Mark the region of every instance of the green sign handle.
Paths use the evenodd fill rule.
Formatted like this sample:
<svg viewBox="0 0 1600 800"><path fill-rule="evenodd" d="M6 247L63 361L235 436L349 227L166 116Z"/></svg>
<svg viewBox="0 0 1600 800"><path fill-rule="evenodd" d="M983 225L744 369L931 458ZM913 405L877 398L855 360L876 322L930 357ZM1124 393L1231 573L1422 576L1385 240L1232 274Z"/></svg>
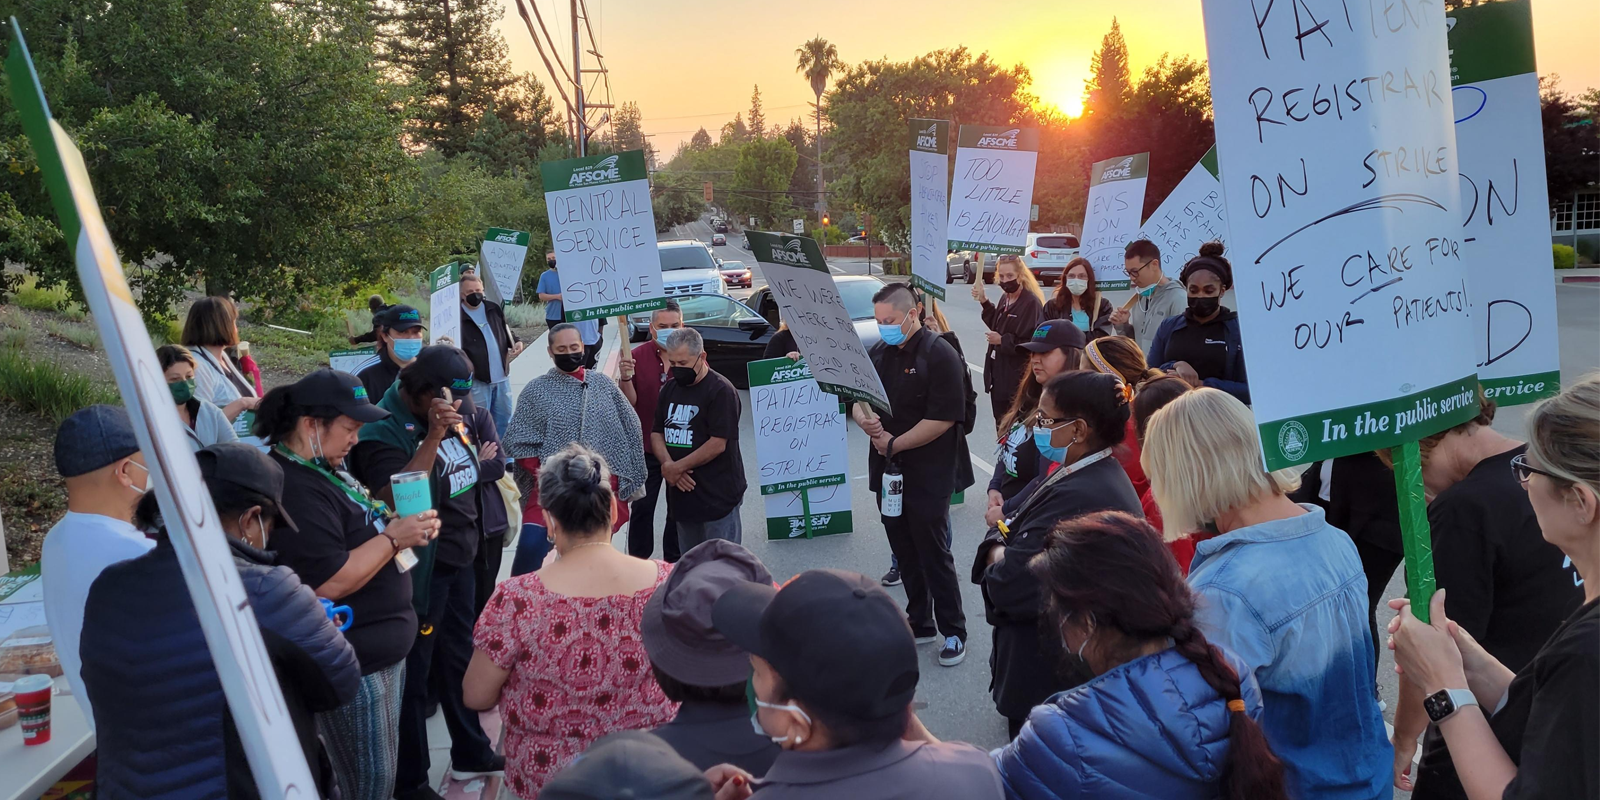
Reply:
<svg viewBox="0 0 1600 800"><path fill-rule="evenodd" d="M1430 622L1430 602L1436 588L1431 545L1431 534L1427 514L1427 504L1422 480L1419 445L1415 440L1391 449L1403 542L1407 589L1413 614L1423 622Z"/></svg>
<svg viewBox="0 0 1600 800"><path fill-rule="evenodd" d="M800 490L802 509L805 521L805 538L810 539L814 538L814 534L809 501L809 488L805 488Z"/></svg>

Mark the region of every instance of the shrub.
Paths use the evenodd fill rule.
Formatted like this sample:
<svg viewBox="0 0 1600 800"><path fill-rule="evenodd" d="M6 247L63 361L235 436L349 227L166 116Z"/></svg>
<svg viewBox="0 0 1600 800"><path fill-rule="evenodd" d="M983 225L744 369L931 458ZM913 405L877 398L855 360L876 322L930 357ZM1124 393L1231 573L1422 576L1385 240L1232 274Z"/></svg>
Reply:
<svg viewBox="0 0 1600 800"><path fill-rule="evenodd" d="M98 383L79 373L61 369L57 365L32 360L17 348L0 349L0 399L8 400L26 410L46 417L57 424L78 409L98 403L120 404L120 397L113 387Z"/></svg>
<svg viewBox="0 0 1600 800"><path fill-rule="evenodd" d="M1576 251L1571 246L1559 244L1552 244L1554 267L1556 269L1571 269L1576 267Z"/></svg>
<svg viewBox="0 0 1600 800"><path fill-rule="evenodd" d="M81 348L91 350L99 348L99 340L97 331L93 326L79 323L46 320L43 327L49 335L68 342Z"/></svg>
<svg viewBox="0 0 1600 800"><path fill-rule="evenodd" d="M12 302L21 307L29 310L54 312L65 308L69 299L67 287L62 283L47 287L40 286L37 276L27 275L14 293Z"/></svg>
<svg viewBox="0 0 1600 800"><path fill-rule="evenodd" d="M504 314L508 324L516 328L524 328L543 323L545 318L542 303L525 303L508 305L504 307Z"/></svg>

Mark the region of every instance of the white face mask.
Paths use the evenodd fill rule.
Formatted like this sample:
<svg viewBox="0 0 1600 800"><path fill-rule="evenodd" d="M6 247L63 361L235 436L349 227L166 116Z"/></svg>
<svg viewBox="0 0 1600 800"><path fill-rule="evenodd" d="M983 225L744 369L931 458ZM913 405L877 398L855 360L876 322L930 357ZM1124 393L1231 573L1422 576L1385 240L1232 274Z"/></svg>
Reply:
<svg viewBox="0 0 1600 800"><path fill-rule="evenodd" d="M1081 296L1086 292L1088 284L1087 279L1068 279L1065 283L1067 290L1074 296Z"/></svg>
<svg viewBox="0 0 1600 800"><path fill-rule="evenodd" d="M251 545L263 550L267 549L267 545L268 539L261 516L257 514L257 522L258 532L260 536L259 543ZM244 514L240 516L236 521L241 535L245 534ZM247 538L245 543L249 543Z"/></svg>
<svg viewBox="0 0 1600 800"><path fill-rule="evenodd" d="M757 711L752 713L751 718L752 726L756 734L771 739L774 743L781 744L789 740L789 736L777 737L772 736L764 728L759 719L759 708L781 711L789 711L800 715L809 724L813 723L808 714L794 704L771 704L757 699L753 701L759 707ZM794 745L798 746L803 743L805 737L796 737Z"/></svg>
<svg viewBox="0 0 1600 800"><path fill-rule="evenodd" d="M137 493L142 497L149 489L153 488L153 479L148 468L141 464L130 460L128 463L131 466L137 466L146 473L146 481L143 488L139 488L131 484L132 480L131 475L129 476L130 482L129 488Z"/></svg>

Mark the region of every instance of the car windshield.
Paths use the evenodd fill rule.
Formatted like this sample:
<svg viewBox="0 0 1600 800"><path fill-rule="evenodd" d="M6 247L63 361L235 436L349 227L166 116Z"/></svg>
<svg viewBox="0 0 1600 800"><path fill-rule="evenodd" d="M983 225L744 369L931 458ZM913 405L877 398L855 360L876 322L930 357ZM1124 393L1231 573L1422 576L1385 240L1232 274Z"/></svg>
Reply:
<svg viewBox="0 0 1600 800"><path fill-rule="evenodd" d="M874 309L872 298L877 291L883 288L884 284L876 280L850 281L838 282L837 286L844 306L853 320L874 318Z"/></svg>
<svg viewBox="0 0 1600 800"><path fill-rule="evenodd" d="M1036 241L1036 246L1044 248L1057 249L1067 249L1079 247L1079 243L1076 237L1068 236L1040 236Z"/></svg>
<svg viewBox="0 0 1600 800"><path fill-rule="evenodd" d="M690 269L713 269L717 266L713 261L708 250L702 246L685 246L683 247L664 247L658 249L662 271L666 271Z"/></svg>
<svg viewBox="0 0 1600 800"><path fill-rule="evenodd" d="M745 268L741 261L729 260L724 260L721 265L721 269L726 270L741 270Z"/></svg>

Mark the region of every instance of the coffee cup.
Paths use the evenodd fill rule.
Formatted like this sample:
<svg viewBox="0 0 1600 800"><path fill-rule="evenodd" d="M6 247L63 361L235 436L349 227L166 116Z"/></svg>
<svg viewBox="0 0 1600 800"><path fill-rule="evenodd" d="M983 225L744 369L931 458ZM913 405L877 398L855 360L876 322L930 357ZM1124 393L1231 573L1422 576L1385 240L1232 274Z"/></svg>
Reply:
<svg viewBox="0 0 1600 800"><path fill-rule="evenodd" d="M28 746L41 745L49 742L51 737L51 702L54 683L50 675L32 674L23 677L16 681L13 688L19 714L24 744Z"/></svg>

